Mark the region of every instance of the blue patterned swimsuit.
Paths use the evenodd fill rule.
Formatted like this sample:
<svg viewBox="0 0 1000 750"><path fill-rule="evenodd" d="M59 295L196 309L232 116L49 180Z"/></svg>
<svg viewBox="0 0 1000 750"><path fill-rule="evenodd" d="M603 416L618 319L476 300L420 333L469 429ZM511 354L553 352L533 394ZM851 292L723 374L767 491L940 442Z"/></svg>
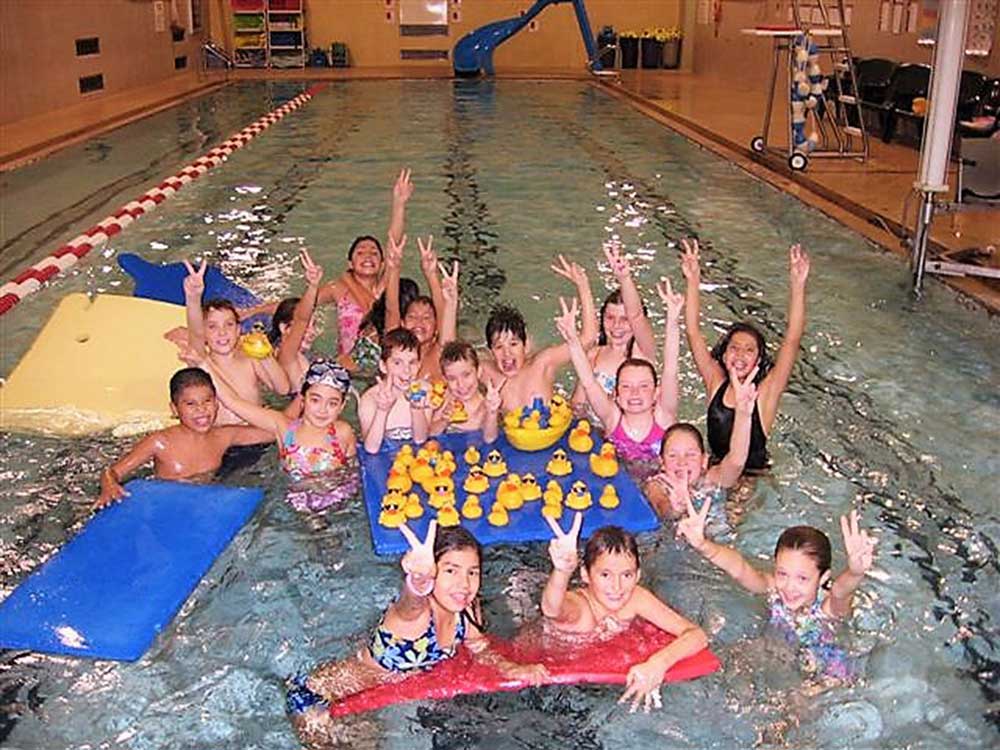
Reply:
<svg viewBox="0 0 1000 750"><path fill-rule="evenodd" d="M847 679L853 677L855 672L853 661L844 649L836 644L835 632L837 621L822 611L822 597L818 597L808 611L798 614L790 612L775 590L769 593L770 623L782 636L789 645L798 647L799 662L804 672L810 675Z"/></svg>
<svg viewBox="0 0 1000 750"><path fill-rule="evenodd" d="M369 654L377 664L388 671L398 673L429 669L444 660L454 656L459 645L465 640L467 631L466 613L462 611L457 617L453 642L448 649L442 648L438 641L433 614L426 630L422 635L414 639L399 638L383 627L382 621L375 629L368 647Z"/></svg>

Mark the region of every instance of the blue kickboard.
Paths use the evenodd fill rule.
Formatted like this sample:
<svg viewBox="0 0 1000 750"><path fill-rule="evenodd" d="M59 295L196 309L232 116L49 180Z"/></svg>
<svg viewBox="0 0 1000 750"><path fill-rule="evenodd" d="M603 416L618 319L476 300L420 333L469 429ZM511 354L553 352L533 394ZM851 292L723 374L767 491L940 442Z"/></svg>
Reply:
<svg viewBox="0 0 1000 750"><path fill-rule="evenodd" d="M206 572L254 512L265 494L262 489L189 484L156 480L134 480L125 485L131 496L97 513L73 539L18 586L0 606L0 647L83 657L133 661L141 658L159 632L165 629Z"/></svg>
<svg viewBox="0 0 1000 750"><path fill-rule="evenodd" d="M461 488L469 469L462 455L470 445L476 445L483 457L495 447L505 457L509 474L533 473L544 491L549 479L555 479L566 493L573 482L581 478L591 489L593 504L585 512L580 538L585 538L604 525L616 525L633 532L652 531L660 525L658 517L622 464L617 475L610 479L597 478L590 470L588 454L581 454L568 450L567 436L546 450L527 453L513 448L503 435L492 445L483 445L480 432L443 435L436 438L443 448L454 452L457 468L455 475L456 507L460 510L467 493ZM378 521L387 478L393 459L403 442L386 441L378 454L367 454L363 448L359 451L362 467L363 493L376 555L393 555L407 552L408 545L400 531L381 526ZM461 523L483 545L551 540L552 532L541 512L542 500L526 502L521 509L511 512L508 526L499 527L489 524L487 518L501 479L490 479L490 490L480 495L483 516L475 521L461 517ZM550 477L544 469L556 447L565 449L573 464L574 472L566 477ZM423 539L430 521L437 513L427 502L427 496L417 484L413 490L421 497L424 515L408 521L408 526ZM597 502L603 487L613 483L621 503L613 511L602 508ZM568 530L575 511L564 506L560 524Z"/></svg>
<svg viewBox="0 0 1000 750"><path fill-rule="evenodd" d="M187 275L187 270L183 263L160 264L152 263L135 254L124 253L117 256L118 264L135 282L133 296L181 305L185 304L183 282ZM205 287L202 298L205 302L212 299L227 299L238 308L252 307L261 303L261 299L244 287L230 280L216 266L208 266L205 276ZM242 323L243 330L248 330L256 321L270 325L270 316L258 315Z"/></svg>

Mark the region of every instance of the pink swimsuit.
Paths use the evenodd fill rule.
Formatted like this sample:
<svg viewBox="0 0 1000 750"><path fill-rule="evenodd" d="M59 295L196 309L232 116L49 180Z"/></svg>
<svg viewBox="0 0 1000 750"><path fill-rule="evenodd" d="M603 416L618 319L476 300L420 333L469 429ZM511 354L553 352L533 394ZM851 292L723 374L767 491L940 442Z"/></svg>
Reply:
<svg viewBox="0 0 1000 750"><path fill-rule="evenodd" d="M657 460L659 457L662 440L666 430L654 420L652 428L642 440L636 441L627 434L623 425L624 419L620 418L616 427L609 437L621 457L629 461L644 461Z"/></svg>
<svg viewBox="0 0 1000 750"><path fill-rule="evenodd" d="M346 293L337 301L339 335L338 340L338 352L343 355L349 355L355 344L365 312L350 293Z"/></svg>

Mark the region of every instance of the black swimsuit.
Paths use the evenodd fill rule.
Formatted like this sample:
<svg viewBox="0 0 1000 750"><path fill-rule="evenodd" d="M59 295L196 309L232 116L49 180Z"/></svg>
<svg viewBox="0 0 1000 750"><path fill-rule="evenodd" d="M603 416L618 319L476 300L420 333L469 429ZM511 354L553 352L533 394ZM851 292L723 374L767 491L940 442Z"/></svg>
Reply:
<svg viewBox="0 0 1000 750"><path fill-rule="evenodd" d="M729 378L717 390L708 407L707 422L708 439L714 463L721 461L728 452L735 418L735 409L724 405L724 396L729 386ZM757 404L755 404L752 416L749 454L743 470L761 470L768 467L769 459L766 446L767 437L764 432Z"/></svg>

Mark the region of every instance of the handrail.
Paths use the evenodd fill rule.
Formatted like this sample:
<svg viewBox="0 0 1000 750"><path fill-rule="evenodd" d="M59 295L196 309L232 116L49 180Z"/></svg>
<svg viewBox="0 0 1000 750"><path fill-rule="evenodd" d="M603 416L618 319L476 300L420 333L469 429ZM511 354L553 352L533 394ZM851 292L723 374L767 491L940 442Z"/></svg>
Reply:
<svg viewBox="0 0 1000 750"><path fill-rule="evenodd" d="M202 46L202 50L206 55L214 57L222 62L228 70L234 67L233 61L224 49L223 49L211 41L205 41Z"/></svg>

